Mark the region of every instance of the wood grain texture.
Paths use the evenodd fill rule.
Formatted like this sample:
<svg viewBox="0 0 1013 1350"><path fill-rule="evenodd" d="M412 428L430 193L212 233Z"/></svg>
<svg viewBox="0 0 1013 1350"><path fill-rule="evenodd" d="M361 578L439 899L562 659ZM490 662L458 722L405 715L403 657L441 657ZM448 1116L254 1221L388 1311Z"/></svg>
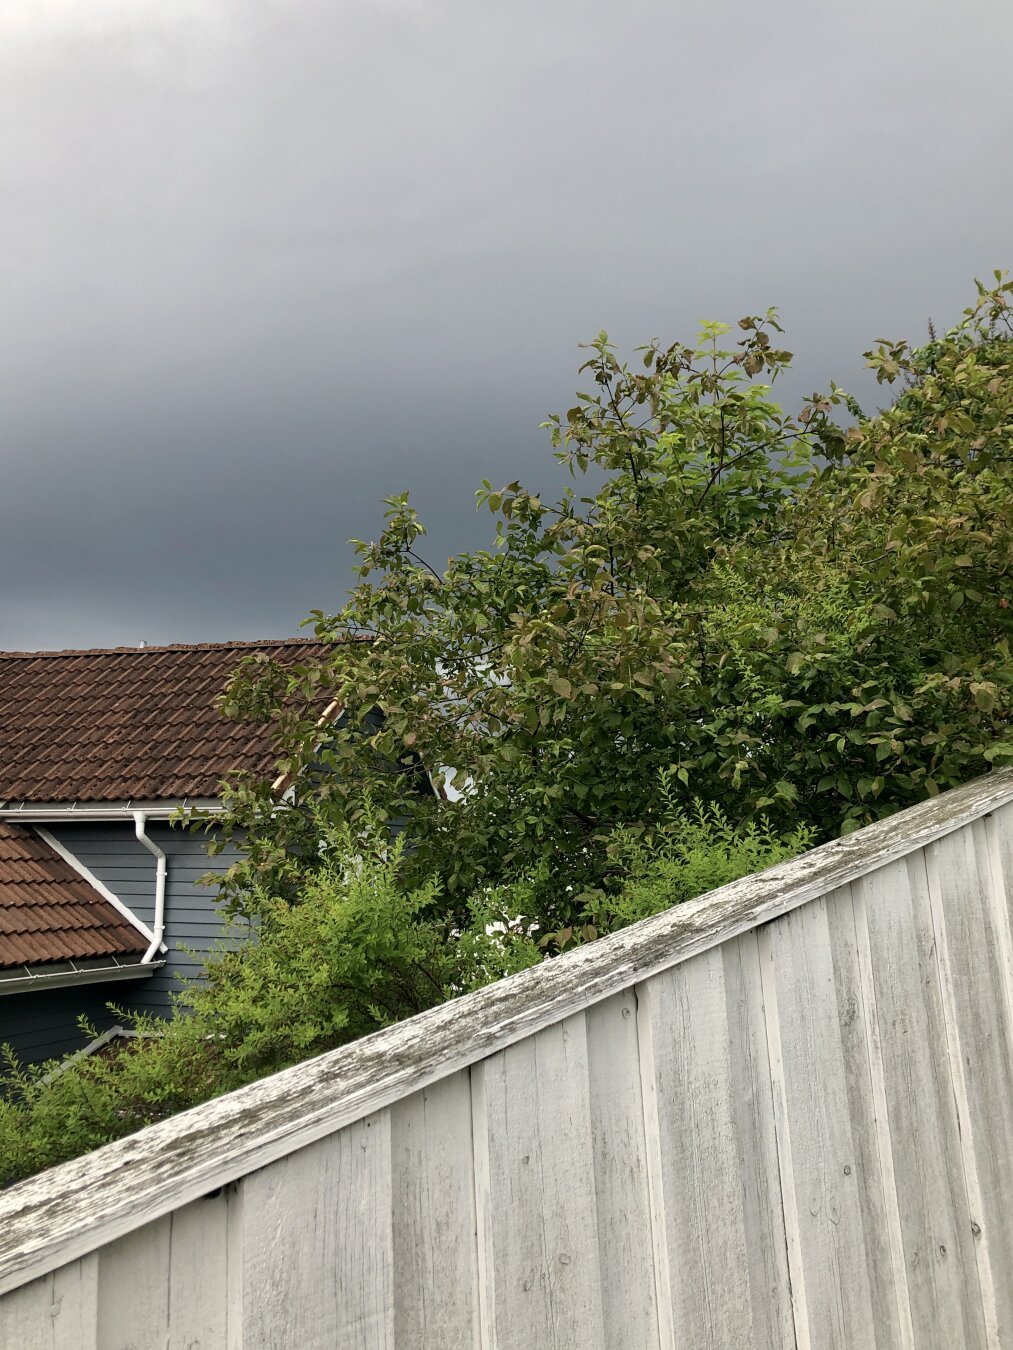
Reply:
<svg viewBox="0 0 1013 1350"><path fill-rule="evenodd" d="M384 1111L367 1118L248 1177L243 1184L243 1350L276 1350L283 1346L298 1346L300 1350L393 1350L394 1337L392 1250L392 1187L390 1114Z"/></svg>
<svg viewBox="0 0 1013 1350"><path fill-rule="evenodd" d="M993 876L989 845L982 822L973 823L924 850L943 988L944 1008L958 1109L964 1108L961 1123L964 1164L977 1252L988 1343L993 1346L1013 1346L1013 1181L1013 1036L1005 955L1006 943L999 927L1007 921L1001 879Z"/></svg>
<svg viewBox="0 0 1013 1350"><path fill-rule="evenodd" d="M733 1349L745 1345L783 1350L786 1331L787 1283L783 1229L777 1218L780 1203L769 1094L762 1072L744 1072L745 1063L765 1064L762 1024L739 1016L738 1008L752 997L760 1008L757 964L730 943L726 949L713 949L644 983L638 991L650 1027L657 1098L661 1200L674 1344Z"/></svg>
<svg viewBox="0 0 1013 1350"><path fill-rule="evenodd" d="M473 1103L478 1167L476 1182L479 1242L483 1245L482 1276L484 1282L482 1344L502 1350L578 1350L604 1350L605 1340L589 1089L588 1056L584 1016L579 1013L482 1062L471 1071L478 1090Z"/></svg>
<svg viewBox="0 0 1013 1350"><path fill-rule="evenodd" d="M641 1080L636 991L632 989L600 1003L586 1012L592 1151L597 1215L602 1304L606 1350L623 1350L632 1345L650 1350L660 1343L650 1204L647 1146Z"/></svg>
<svg viewBox="0 0 1013 1350"><path fill-rule="evenodd" d="M915 1350L893 1163L892 1141L886 1105L878 1027L878 1011L872 979L863 899L849 885L827 896L826 910L838 1013L841 1056L855 1158L853 1166L868 1261L867 1266L877 1343L899 1350Z"/></svg>
<svg viewBox="0 0 1013 1350"><path fill-rule="evenodd" d="M392 1159L394 1340L398 1350L424 1350L439 1345L467 1350L479 1346L478 1279L470 1075L464 1071L407 1098L391 1109Z"/></svg>
<svg viewBox="0 0 1013 1350"><path fill-rule="evenodd" d="M923 862L919 859L897 861L853 884L852 891L869 953L864 982L872 986L881 1069L885 1128L879 1132L883 1147L889 1149L914 1341L918 1350L946 1350L957 1345L975 1350L986 1345L983 1314L962 1160L960 1127L951 1078L932 915Z"/></svg>
<svg viewBox="0 0 1013 1350"><path fill-rule="evenodd" d="M155 1345L161 1350L189 1350L193 1347L228 1345L228 1195L222 1193L193 1203L160 1220L103 1248L99 1255L98 1350L144 1350Z"/></svg>
<svg viewBox="0 0 1013 1350"><path fill-rule="evenodd" d="M982 818L981 822L991 876L991 888L1000 958L1005 982L1011 1025L1013 1025L1013 803Z"/></svg>
<svg viewBox="0 0 1013 1350"><path fill-rule="evenodd" d="M635 987L637 1011L637 1034L640 1088L645 1137L645 1159L647 1175L653 1279L658 1311L658 1338L662 1350L669 1350L676 1345L666 1214L663 1157L658 1078L655 1062L654 1033L650 985L646 982Z"/></svg>
<svg viewBox="0 0 1013 1350"><path fill-rule="evenodd" d="M19 1286L384 1107L653 975L694 957L953 831L1013 799L1013 771L1003 770L750 878L746 878L560 958L206 1104L10 1189L0 1196L0 1293Z"/></svg>
<svg viewBox="0 0 1013 1350"><path fill-rule="evenodd" d="M883 1208L879 1160L871 1130L872 1102L865 1036L848 1034L862 1015L850 893L838 891L831 900L819 899L763 930L761 952L770 966L769 992L776 1000L787 1136L778 1140L782 1155L790 1149L810 1343L828 1350L871 1350L899 1345L897 1310ZM851 920L851 934L840 919Z"/></svg>
<svg viewBox="0 0 1013 1350"><path fill-rule="evenodd" d="M99 1254L98 1343L101 1350L139 1350L143 1346L160 1346L167 1341L169 1332L168 1306L171 1289L170 1262L170 1234L174 1215L168 1215L142 1229L103 1248Z"/></svg>
<svg viewBox="0 0 1013 1350"><path fill-rule="evenodd" d="M770 1066L764 1023L763 996L757 934L749 933L722 948L729 1031L730 1070L735 1089L733 1102L736 1134L740 1148L744 1227L753 1245L750 1276L755 1342L758 1346L791 1346L795 1339L782 1198L780 1187Z"/></svg>
<svg viewBox="0 0 1013 1350"><path fill-rule="evenodd" d="M92 1255L76 1261L24 1286L0 1301L0 1350L98 1350L97 1329L98 1255Z"/></svg>

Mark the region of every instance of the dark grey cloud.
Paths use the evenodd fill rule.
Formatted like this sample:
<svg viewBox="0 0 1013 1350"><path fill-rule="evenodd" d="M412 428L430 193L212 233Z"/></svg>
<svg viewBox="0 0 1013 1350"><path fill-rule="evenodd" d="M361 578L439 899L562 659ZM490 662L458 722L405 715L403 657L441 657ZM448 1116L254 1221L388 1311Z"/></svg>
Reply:
<svg viewBox="0 0 1013 1350"><path fill-rule="evenodd" d="M486 537L471 494L481 477L552 482L552 461L538 423L573 393L579 342L605 326L623 343L688 336L699 317L729 317L777 302L799 360L789 395L836 379L866 391L859 353L878 335L921 335L927 316L948 324L967 301L972 276L1012 262L1013 181L1006 170L1013 92L1007 73L1013 14L1006 0L853 0L847 4L569 0L342 0L4 0L0 27L0 647L88 645L286 634L312 606L334 607L350 579L348 537L375 534L383 494L411 487L429 524L434 559Z"/></svg>

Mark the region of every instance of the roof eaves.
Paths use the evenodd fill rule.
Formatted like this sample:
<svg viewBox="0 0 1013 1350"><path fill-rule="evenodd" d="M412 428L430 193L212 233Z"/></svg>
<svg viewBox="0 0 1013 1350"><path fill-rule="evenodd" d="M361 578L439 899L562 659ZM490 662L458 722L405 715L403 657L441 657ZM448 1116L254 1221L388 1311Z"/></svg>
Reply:
<svg viewBox="0 0 1013 1350"><path fill-rule="evenodd" d="M64 986L107 982L121 980L145 978L164 965L164 961L144 963L140 955L132 956L118 954L89 960L79 959L30 964L0 970L0 996Z"/></svg>
<svg viewBox="0 0 1013 1350"><path fill-rule="evenodd" d="M32 660L56 658L126 655L156 654L165 652L247 650L321 644L319 638L304 636L296 636L273 639L259 639L197 643L174 643L159 645L58 649L45 649L33 651L11 650L0 651L0 659L23 659ZM369 640L367 635L353 640Z"/></svg>
<svg viewBox="0 0 1013 1350"><path fill-rule="evenodd" d="M142 812L150 819L167 820L178 812L194 810L214 812L222 808L222 798L179 797L152 800L124 799L117 801L87 801L61 802L29 801L0 801L0 820L21 821L28 823L52 823L77 820L90 822L131 819L136 812Z"/></svg>

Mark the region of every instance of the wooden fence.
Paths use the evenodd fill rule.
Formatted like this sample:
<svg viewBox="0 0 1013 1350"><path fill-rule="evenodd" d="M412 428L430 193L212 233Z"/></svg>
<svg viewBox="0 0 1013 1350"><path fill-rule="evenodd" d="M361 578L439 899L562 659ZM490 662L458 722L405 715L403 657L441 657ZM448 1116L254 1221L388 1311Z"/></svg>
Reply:
<svg viewBox="0 0 1013 1350"><path fill-rule="evenodd" d="M1003 771L530 971L196 1109L0 1194L0 1345L11 1350L311 1350L315 1347L636 1350L651 1347L864 1350L876 1347L1013 1347L1013 774Z"/></svg>

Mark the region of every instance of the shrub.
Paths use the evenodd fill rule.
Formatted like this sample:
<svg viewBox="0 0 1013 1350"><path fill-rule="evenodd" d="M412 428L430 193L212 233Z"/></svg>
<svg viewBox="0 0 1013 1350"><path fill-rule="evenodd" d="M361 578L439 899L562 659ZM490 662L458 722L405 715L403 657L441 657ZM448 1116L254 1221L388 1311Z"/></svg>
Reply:
<svg viewBox="0 0 1013 1350"><path fill-rule="evenodd" d="M322 864L306 869L301 904L290 905L263 892L257 896L257 936L233 948L223 948L209 961L204 981L190 984L177 1000L177 1015L170 1021L118 1012L138 1034L123 1046L114 1042L93 1055L23 1070L9 1057L0 1087L0 1184L5 1184L98 1146L245 1083L352 1040L538 960L542 954L526 935L486 930L490 917L482 910L462 932L452 934L440 912L435 886L403 886L404 844L331 829L321 837Z"/></svg>
<svg viewBox="0 0 1013 1350"><path fill-rule="evenodd" d="M719 806L696 802L688 809L677 807L670 812L662 829L649 838L630 831L616 831L611 844L611 855L619 870L619 881L612 894L603 896L596 917L599 926L616 929L708 892L737 879L748 876L802 853L815 844L815 830L802 825L782 834L760 819L733 826Z"/></svg>

